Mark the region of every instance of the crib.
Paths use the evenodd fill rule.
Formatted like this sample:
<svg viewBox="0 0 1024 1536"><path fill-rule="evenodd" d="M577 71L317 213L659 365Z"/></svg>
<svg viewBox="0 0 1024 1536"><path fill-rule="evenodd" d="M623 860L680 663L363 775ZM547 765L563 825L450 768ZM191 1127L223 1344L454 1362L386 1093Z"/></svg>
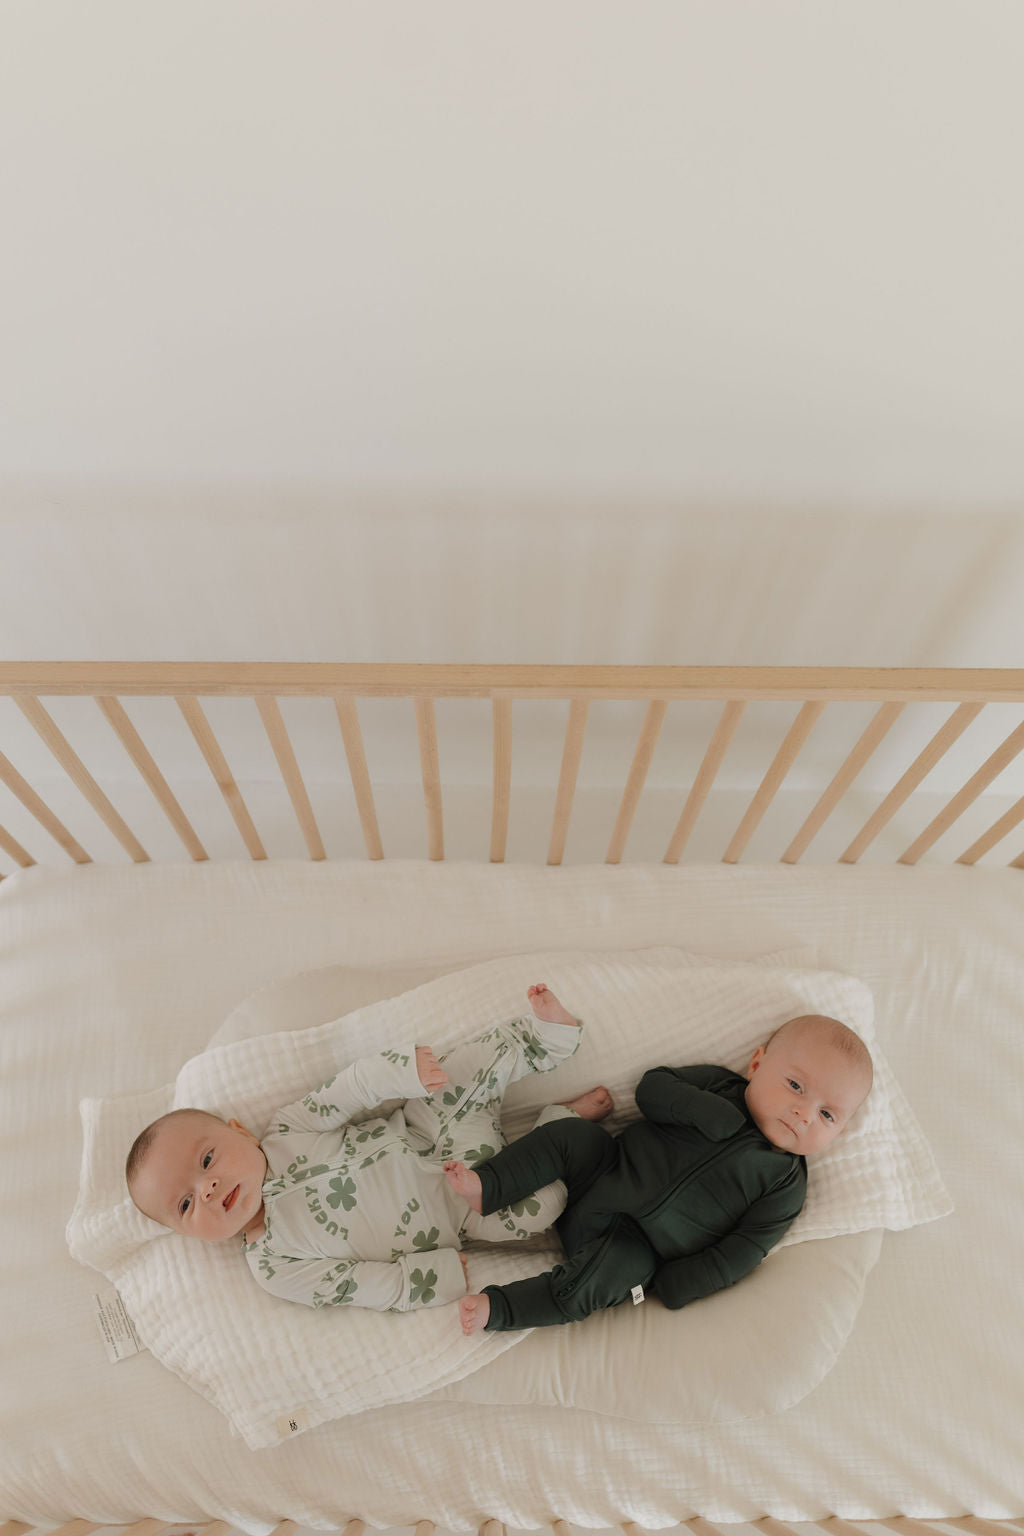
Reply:
<svg viewBox="0 0 1024 1536"><path fill-rule="evenodd" d="M1024 857L1010 837L1024 819L1024 795L991 820L981 796L1024 749L1024 722L992 746L990 732L958 787L914 821L915 792L955 747L965 753L997 707L1024 704L1024 670L36 662L0 664L0 699L10 699L128 858L117 868L89 855L86 835L0 751L2 796L49 839L8 831L0 808L0 922L5 1028L52 967L85 967L59 984L88 996L95 963L97 1007L107 1006L113 954L151 893L158 906L133 941L159 978L170 976L202 929L189 891L207 912L240 906L238 937L225 944L224 976L200 994L208 1013L189 1042L169 1042L168 1061L201 1048L209 1022L249 986L333 958L328 923L318 930L312 903L339 901L356 951L378 943L366 910L385 895L400 929L405 889L432 892L438 909L422 918L440 948L461 954L452 918L516 888L507 910L537 909L510 930L514 953L549 931L570 896L600 944L605 921L637 947L649 923L685 923L687 941L747 954L772 944L771 923L815 929L825 958L878 968L868 979L894 1010L912 1011L915 985L944 989L960 1009L979 998L972 1026L993 1074L976 1091L1003 1085L1005 1198L1014 1199L1024 1175L1019 1030L1013 1044L1012 966L1024 900ZM629 1426L565 1409L500 1416L502 1409L439 1403L435 1416L452 1435L472 1416L496 1435L536 1429L577 1447L560 1505L547 1470L527 1492L520 1462L485 1463L473 1491L417 1499L406 1477L412 1453L395 1451L395 1489L325 1513L320 1496L268 1518L265 1491L249 1508L180 1497L173 1477L146 1510L137 1492L78 1474L95 1449L81 1404L78 1430L50 1446L41 1430L39 1468L23 1480L4 1472L5 1536L48 1528L77 1536L114 1524L146 1536L186 1523L218 1536L235 1525L269 1536L311 1526L361 1536L366 1525L464 1529L502 1536L507 1525L569 1534L572 1526L687 1527L697 1536L746 1522L768 1536L791 1536L802 1525L844 1536L881 1526L901 1536L951 1529L978 1536L1024 1526L1024 1380L1017 1341L1004 1339L1003 1374L969 1386L956 1372L977 1353L990 1311L986 1292L965 1328L964 1352L926 1383L942 1382L949 1427L937 1430L906 1372L922 1360L894 1352L912 1317L884 1315L908 1265L914 1284L945 1294L940 1226L896 1247L890 1280L837 1365L803 1413L842 1370L862 1384L893 1351L894 1375L879 1384L878 1431L836 1419L838 1440L849 1435L850 1468L839 1458L811 1487L802 1485L801 1433L814 1454L809 1419L794 1418L794 1462L775 1473L752 1428L688 1452L685 1430L658 1427L648 1468ZM445 795L435 705L457 700L491 701L489 841L470 868L446 858ZM427 870L390 858L359 712L361 700L404 700L415 718ZM603 865L574 868L565 859L590 717L604 702L645 706L607 833ZM231 697L257 710L308 856L304 863L270 858L241 782L200 701ZM96 778L43 700L92 699L188 857L160 865ZM143 698L173 701L205 763L248 858L216 860L131 716L133 701ZM514 784L516 704L543 704L565 723L542 868L507 862ZM339 734L363 846L328 849L279 700L323 700L322 722ZM715 715L697 770L672 788L677 808L665 828L660 861L631 864L625 854L666 720L697 700ZM714 865L685 858L740 726L764 705L785 706L787 722ZM770 862L743 860L824 714L868 707L870 716L851 748L832 764ZM828 864L805 862L812 844L850 803L855 783L898 723L929 709L943 718L894 763L892 787L871 790L869 811ZM938 1109L927 1125L945 1159L978 1171L993 1153L980 1132L943 1144ZM717 1494L698 1507L699 1474L672 1464L691 1455L713 1461ZM978 1275L1017 1261L1021 1242L1002 1230ZM303 909L282 950L272 954L270 915ZM975 950L996 979L991 995L973 972L961 988L957 967ZM909 1077L927 1048L909 1026L896 1040ZM406 955L398 933L369 962L422 964L428 952ZM925 859L937 843L952 847L962 816L974 821L953 856ZM898 1446L899 1380L906 1378L906 1445ZM263 955L245 957L243 922L250 921ZM45 944L75 948L81 931L82 958L57 959ZM766 1460L758 1475L739 1472L743 1451ZM11 1406L12 1461L26 1456ZM33 1369L16 1348L6 1378ZM142 1413L119 1385L121 1412ZM75 1169L71 1131L61 1177ZM737 1490L729 1494L729 1456L736 1457ZM183 926L172 945L168 912ZM303 1461L281 1475L305 1478ZM184 980L177 1005L193 999Z"/></svg>
<svg viewBox="0 0 1024 1536"><path fill-rule="evenodd" d="M415 709L430 860L444 858L442 795L434 706L436 699L491 699L493 712L493 805L489 859L499 863L505 856L510 802L512 705L517 698L570 704L546 862L562 862L590 703L602 700L645 700L647 709L608 845L606 863L620 862L668 707L675 701L708 700L723 703L722 712L663 855L665 864L678 863L746 707L764 701L794 701L800 707L721 859L737 862L826 706L871 701L878 709L780 858L785 863L797 862L908 705L953 702L956 706L840 856L842 863L855 863L987 704L1024 702L1024 671L998 669L742 668L253 664L22 663L0 665L0 697L10 697L134 862L146 862L147 854L41 703L42 696L90 697L97 704L194 861L208 855L122 704L121 697L174 698L213 776L251 859L266 858L262 842L199 700L202 696L251 698L259 712L312 860L325 858L325 850L279 705L282 696L333 700L369 859L384 857L356 701L361 697L407 699ZM899 856L901 864L914 865L1024 748L1024 725L1015 728ZM0 756L0 779L76 864L90 862L88 854L5 757ZM972 865L1024 821L1024 800L1014 805L956 858L959 864ZM22 868L36 860L0 828L0 846Z"/></svg>

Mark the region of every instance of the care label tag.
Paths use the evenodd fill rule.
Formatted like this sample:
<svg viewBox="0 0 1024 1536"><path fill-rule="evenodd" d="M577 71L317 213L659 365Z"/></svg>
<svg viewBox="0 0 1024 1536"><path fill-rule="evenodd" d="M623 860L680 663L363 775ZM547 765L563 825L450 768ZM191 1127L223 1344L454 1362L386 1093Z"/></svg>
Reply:
<svg viewBox="0 0 1024 1536"><path fill-rule="evenodd" d="M110 1287L104 1291L94 1294L96 1309L96 1319L108 1358L113 1364L143 1351L133 1325L116 1288Z"/></svg>
<svg viewBox="0 0 1024 1536"><path fill-rule="evenodd" d="M631 1293L633 1304L637 1305L643 1302L645 1298L643 1287L641 1285L633 1286Z"/></svg>
<svg viewBox="0 0 1024 1536"><path fill-rule="evenodd" d="M292 1413L277 1418L276 1425L279 1437L283 1439L303 1431L309 1427L309 1412L305 1409L300 1409Z"/></svg>

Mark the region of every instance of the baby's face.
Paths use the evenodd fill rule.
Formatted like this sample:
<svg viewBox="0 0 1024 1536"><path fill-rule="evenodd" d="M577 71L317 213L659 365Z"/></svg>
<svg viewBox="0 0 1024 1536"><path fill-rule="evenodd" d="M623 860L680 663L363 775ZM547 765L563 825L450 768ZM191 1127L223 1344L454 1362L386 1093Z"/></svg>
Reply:
<svg viewBox="0 0 1024 1536"><path fill-rule="evenodd" d="M227 1124L199 1113L170 1119L157 1132L131 1190L135 1202L144 1213L177 1232L214 1242L236 1237L255 1221L263 1205L262 1186L268 1163L257 1139L235 1120Z"/></svg>
<svg viewBox="0 0 1024 1536"><path fill-rule="evenodd" d="M747 1070L748 1086L745 1093L746 1105L760 1130L774 1146L801 1155L823 1151L837 1138L865 1098L870 1084L861 1071L825 1040L798 1033L758 1048Z"/></svg>

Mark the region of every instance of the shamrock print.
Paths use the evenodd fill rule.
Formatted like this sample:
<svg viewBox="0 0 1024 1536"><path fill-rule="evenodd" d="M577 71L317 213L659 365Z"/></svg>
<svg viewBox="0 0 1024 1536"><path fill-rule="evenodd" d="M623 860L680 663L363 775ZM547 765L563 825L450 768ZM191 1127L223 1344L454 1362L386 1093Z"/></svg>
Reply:
<svg viewBox="0 0 1024 1536"><path fill-rule="evenodd" d="M357 1203L355 1196L356 1186L354 1180L337 1175L330 1180L331 1193L326 1196L326 1202L332 1209L336 1210L341 1206L346 1212L354 1209Z"/></svg>
<svg viewBox="0 0 1024 1536"><path fill-rule="evenodd" d="M436 1294L437 1273L431 1268L424 1277L423 1272L418 1268L410 1271L410 1304L421 1302L426 1305L435 1298Z"/></svg>

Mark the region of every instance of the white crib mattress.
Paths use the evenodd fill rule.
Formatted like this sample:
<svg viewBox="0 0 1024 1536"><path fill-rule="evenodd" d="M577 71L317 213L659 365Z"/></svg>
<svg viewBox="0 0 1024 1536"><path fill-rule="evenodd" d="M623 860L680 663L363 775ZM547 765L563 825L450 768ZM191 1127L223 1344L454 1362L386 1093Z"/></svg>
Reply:
<svg viewBox="0 0 1024 1536"><path fill-rule="evenodd" d="M976 869L605 866L559 869L487 864L343 863L30 869L0 884L0 1062L4 1263L0 1515L38 1522L81 1516L107 1525L150 1515L179 1520L222 1518L259 1536L286 1516L312 1527L336 1527L354 1515L385 1527L427 1518L455 1530L473 1530L488 1516L528 1529L560 1517L593 1528L628 1520L659 1528L700 1513L713 1520L854 1518L1024 1515L1024 1334L1019 1325L1018 1277L1024 1272L1024 1028L1024 874ZM78 1099L143 1089L167 1080L256 986L318 965L436 965L546 948L643 948L661 943L735 959L802 945L808 964L851 972L874 990L879 1038L931 1144L957 1209L949 1218L886 1237L852 1336L830 1374L806 1400L776 1417L700 1428L640 1424L569 1409L413 1402L324 1426L270 1451L249 1452L217 1412L146 1354L109 1365L92 1316L97 1277L69 1259L62 1234L77 1191L81 1140ZM765 1319L766 1349L785 1350Z"/></svg>

